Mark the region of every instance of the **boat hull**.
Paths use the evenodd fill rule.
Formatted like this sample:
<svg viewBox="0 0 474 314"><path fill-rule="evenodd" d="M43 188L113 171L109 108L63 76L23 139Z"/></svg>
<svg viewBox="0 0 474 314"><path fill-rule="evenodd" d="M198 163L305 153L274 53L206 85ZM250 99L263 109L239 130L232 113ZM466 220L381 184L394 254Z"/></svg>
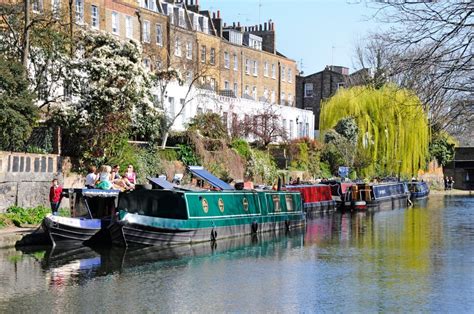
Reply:
<svg viewBox="0 0 474 314"><path fill-rule="evenodd" d="M288 230L300 227L305 225L305 220L303 215L298 215L301 217L296 217L284 219L279 219L271 221L251 220L244 224L234 225L223 225L219 226L219 223L212 227L196 228L181 228L177 229L162 227L155 227L138 223L134 223L126 220L115 221L109 228L111 238L114 245L123 246L145 245L148 246L166 246L197 243L251 234L267 232L284 232ZM130 215L134 217L139 215Z"/></svg>
<svg viewBox="0 0 474 314"><path fill-rule="evenodd" d="M88 219L72 218L49 215L43 219L42 226L43 229L50 239L53 245L54 246L59 244L64 245L81 245L86 241L90 240L94 236L101 230L103 223L100 219Z"/></svg>

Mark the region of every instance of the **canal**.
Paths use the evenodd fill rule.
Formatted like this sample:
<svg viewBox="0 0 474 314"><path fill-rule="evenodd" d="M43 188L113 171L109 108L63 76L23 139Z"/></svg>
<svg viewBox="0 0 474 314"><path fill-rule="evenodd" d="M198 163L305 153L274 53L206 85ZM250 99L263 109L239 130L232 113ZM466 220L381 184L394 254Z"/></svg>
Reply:
<svg viewBox="0 0 474 314"><path fill-rule="evenodd" d="M19 251L9 245L7 236L0 237L0 312L114 312L312 312L474 312L474 198L466 196L440 196L432 195L426 202L418 203L412 208L359 213L336 213L320 215L309 220L305 229L280 235L265 234L255 238L250 236L217 242L214 247L209 243L191 246L181 246L168 251L151 248L126 250L118 249L93 250L85 247L72 250L52 250L48 248L35 248Z"/></svg>

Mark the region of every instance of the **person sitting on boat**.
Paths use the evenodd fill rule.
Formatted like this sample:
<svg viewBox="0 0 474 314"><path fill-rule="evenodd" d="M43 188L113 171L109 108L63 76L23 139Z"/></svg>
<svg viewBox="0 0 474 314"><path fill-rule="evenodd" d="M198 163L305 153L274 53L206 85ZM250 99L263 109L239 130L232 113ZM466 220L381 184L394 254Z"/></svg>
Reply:
<svg viewBox="0 0 474 314"><path fill-rule="evenodd" d="M124 178L126 178L130 184L134 185L137 184L136 172L135 174L133 165L129 164L127 170L128 171L124 174Z"/></svg>
<svg viewBox="0 0 474 314"><path fill-rule="evenodd" d="M95 188L95 185L98 178L98 174L97 176L96 171L97 170L95 166L90 166L88 169L88 173L86 177L86 181L85 184L86 188L92 189Z"/></svg>
<svg viewBox="0 0 474 314"><path fill-rule="evenodd" d="M51 188L50 186L49 199L50 203L52 212L55 217L58 213L58 210L61 200L62 187L58 185L58 180L53 178Z"/></svg>
<svg viewBox="0 0 474 314"><path fill-rule="evenodd" d="M96 185L96 188L101 189L107 190L112 188L111 175L112 169L110 166L106 165L102 165L99 170L99 180Z"/></svg>

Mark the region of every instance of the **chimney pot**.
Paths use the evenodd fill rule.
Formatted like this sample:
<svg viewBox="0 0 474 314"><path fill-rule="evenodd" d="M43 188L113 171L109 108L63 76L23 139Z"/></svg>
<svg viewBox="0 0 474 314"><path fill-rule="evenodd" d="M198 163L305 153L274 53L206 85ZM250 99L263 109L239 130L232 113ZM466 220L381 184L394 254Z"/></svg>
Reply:
<svg viewBox="0 0 474 314"><path fill-rule="evenodd" d="M265 22L264 25L264 31L267 31L267 22Z"/></svg>
<svg viewBox="0 0 474 314"><path fill-rule="evenodd" d="M235 22L233 22L232 27L235 28L236 24L235 26Z"/></svg>
<svg viewBox="0 0 474 314"><path fill-rule="evenodd" d="M217 18L220 18L220 10L217 10Z"/></svg>
<svg viewBox="0 0 474 314"><path fill-rule="evenodd" d="M214 20L216 17L216 16L215 12L213 12L212 17Z"/></svg>
<svg viewBox="0 0 474 314"><path fill-rule="evenodd" d="M241 27L240 22L240 20L237 25L239 27Z"/></svg>

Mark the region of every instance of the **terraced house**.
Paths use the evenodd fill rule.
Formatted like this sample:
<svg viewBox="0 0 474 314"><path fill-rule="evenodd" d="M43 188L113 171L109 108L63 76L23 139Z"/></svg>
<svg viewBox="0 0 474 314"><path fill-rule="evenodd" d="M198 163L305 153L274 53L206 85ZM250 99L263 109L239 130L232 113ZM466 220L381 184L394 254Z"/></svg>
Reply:
<svg viewBox="0 0 474 314"><path fill-rule="evenodd" d="M173 125L174 130L183 129L186 122L197 113L205 111L213 111L221 114L226 124L230 125L236 116L240 117L259 111L265 106L272 106L281 116L281 123L290 138L314 135L314 117L312 111L295 108L295 88L297 69L296 62L278 52L276 45L276 36L275 25L271 20L261 25L244 26L239 23L225 24L220 13L201 9L197 0L182 1L134 0L34 0L33 6L42 10L60 8L74 11L76 27L105 31L124 39L133 39L141 42L143 47L143 63L151 71L158 71L171 68L176 69L181 73L186 85L170 84L166 92L166 111L170 116L177 115ZM186 92L190 89L203 92L196 93L207 97L189 97ZM74 1L74 5L70 5L69 1Z"/></svg>

